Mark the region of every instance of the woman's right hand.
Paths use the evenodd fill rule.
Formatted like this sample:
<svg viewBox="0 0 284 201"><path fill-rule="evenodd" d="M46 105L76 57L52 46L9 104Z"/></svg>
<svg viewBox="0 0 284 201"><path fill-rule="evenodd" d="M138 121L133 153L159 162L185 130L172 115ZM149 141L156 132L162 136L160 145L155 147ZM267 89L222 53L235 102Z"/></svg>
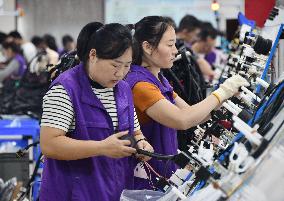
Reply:
<svg viewBox="0 0 284 201"><path fill-rule="evenodd" d="M239 88L243 86L248 86L250 85L246 79L239 75L235 75L225 80L224 83L222 83L218 89L211 93L217 97L220 103L228 99L237 93L238 93Z"/></svg>
<svg viewBox="0 0 284 201"><path fill-rule="evenodd" d="M128 131L124 131L114 134L103 140L101 142L103 146L102 155L112 158L120 158L130 156L136 153L136 149L131 147L130 148L131 143L130 140L121 140L120 138L123 136L128 134Z"/></svg>

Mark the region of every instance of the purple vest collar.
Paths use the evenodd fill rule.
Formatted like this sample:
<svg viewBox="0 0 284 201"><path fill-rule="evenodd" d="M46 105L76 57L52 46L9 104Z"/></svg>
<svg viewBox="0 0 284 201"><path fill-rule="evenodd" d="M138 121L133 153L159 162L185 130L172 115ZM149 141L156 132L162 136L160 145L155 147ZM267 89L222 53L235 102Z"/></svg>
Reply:
<svg viewBox="0 0 284 201"><path fill-rule="evenodd" d="M146 82L150 82L156 85L160 90L162 94L169 92L173 92L172 86L169 83L165 77L161 74L159 74L159 79L152 74L149 70L141 66L137 65L131 65L130 73L129 74L126 79L132 89L137 82L145 81ZM128 79L128 76L131 76L131 79Z"/></svg>

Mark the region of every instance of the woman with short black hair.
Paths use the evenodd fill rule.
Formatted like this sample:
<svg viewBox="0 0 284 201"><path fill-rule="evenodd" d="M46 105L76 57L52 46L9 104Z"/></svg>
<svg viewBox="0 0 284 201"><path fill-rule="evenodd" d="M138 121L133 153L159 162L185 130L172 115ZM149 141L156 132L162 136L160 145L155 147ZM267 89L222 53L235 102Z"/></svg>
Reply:
<svg viewBox="0 0 284 201"><path fill-rule="evenodd" d="M141 132L134 108L131 91L127 83L122 80L129 70L132 59L132 36L127 28L117 23L104 25L98 22L94 22L86 25L81 31L77 40L77 52L81 63L58 76L43 99L43 113L41 123L40 143L42 151L46 158L44 165L40 195L40 201L61 201L78 200L91 201L95 200L100 201L118 200L123 189L132 188L133 170L129 156L136 154L136 148L130 147L131 141L122 139L127 136L134 136L138 147L150 151L154 151Z"/></svg>

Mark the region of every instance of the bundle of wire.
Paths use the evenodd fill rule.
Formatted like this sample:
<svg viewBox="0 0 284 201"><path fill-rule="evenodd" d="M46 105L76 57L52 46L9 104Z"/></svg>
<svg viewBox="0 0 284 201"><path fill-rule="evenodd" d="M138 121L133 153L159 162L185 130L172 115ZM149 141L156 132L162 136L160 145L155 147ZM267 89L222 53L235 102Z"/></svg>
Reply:
<svg viewBox="0 0 284 201"><path fill-rule="evenodd" d="M252 119L249 123L252 125L258 124L260 126L259 129L261 131L266 130L268 130L264 128L267 127L277 112L283 107L284 95L284 80L278 84L272 88L273 89L267 91L267 92L258 106L258 107Z"/></svg>
<svg viewBox="0 0 284 201"><path fill-rule="evenodd" d="M155 158L159 160L172 160L174 159L176 155L165 155L157 153L155 153L147 151L141 149L137 149L137 153L143 155Z"/></svg>

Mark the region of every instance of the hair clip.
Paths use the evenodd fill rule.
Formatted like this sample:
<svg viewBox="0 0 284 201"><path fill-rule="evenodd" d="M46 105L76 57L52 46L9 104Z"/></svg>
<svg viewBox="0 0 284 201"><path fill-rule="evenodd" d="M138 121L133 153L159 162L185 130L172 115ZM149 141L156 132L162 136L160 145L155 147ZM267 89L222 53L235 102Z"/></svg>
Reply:
<svg viewBox="0 0 284 201"><path fill-rule="evenodd" d="M134 27L132 30L131 28L131 35L134 36L135 32L135 31Z"/></svg>

